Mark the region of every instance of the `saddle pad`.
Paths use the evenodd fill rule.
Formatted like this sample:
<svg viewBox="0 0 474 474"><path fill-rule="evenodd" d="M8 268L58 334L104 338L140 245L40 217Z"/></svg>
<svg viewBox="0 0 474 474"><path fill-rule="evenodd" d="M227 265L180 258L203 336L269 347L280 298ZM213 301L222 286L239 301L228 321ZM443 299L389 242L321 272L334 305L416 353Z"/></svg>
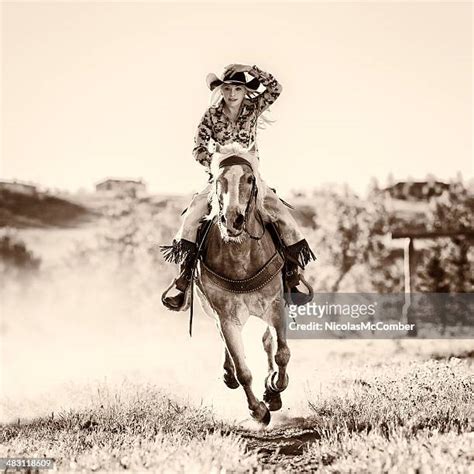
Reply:
<svg viewBox="0 0 474 474"><path fill-rule="evenodd" d="M224 290L235 293L247 293L259 290L272 280L275 276L281 272L284 264L284 259L277 251L264 266L253 276L249 278L241 280L234 280L226 278L214 272L201 261L201 272L209 277L209 279L219 287Z"/></svg>

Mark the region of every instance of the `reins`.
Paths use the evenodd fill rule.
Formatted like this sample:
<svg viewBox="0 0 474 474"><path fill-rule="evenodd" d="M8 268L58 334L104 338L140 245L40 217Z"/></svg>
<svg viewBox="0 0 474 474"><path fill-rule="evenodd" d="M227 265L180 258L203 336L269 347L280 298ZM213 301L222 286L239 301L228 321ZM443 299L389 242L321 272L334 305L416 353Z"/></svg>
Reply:
<svg viewBox="0 0 474 474"><path fill-rule="evenodd" d="M257 201L257 197L258 189L256 185L256 179L253 175L251 194L246 206L246 208L244 216L244 220L243 229L251 239L256 240L261 240L264 236L266 231L266 227L264 224L263 219L260 212L256 207ZM248 231L247 227L248 219L251 208L252 200L254 203L257 217L263 229L261 236L254 236Z"/></svg>
<svg viewBox="0 0 474 474"><path fill-rule="evenodd" d="M207 238L209 231L212 226L212 223L210 223L205 230L205 232L200 241L197 251L195 263L192 268L190 283L190 303L189 326L189 334L191 338L192 336L193 313L194 293L194 288L195 272L197 263L201 255L202 250Z"/></svg>

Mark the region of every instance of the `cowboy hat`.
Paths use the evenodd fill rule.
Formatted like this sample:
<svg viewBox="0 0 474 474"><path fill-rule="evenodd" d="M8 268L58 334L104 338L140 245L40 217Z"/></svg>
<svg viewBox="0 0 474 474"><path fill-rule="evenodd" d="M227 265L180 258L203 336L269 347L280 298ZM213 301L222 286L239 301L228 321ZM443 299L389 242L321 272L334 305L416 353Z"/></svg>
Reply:
<svg viewBox="0 0 474 474"><path fill-rule="evenodd" d="M208 87L213 90L222 84L239 84L244 86L252 90L257 90L261 83L256 78L252 78L249 82L247 80L244 72L237 72L233 74L229 73L224 74L223 78L219 79L214 73L207 74L206 80Z"/></svg>

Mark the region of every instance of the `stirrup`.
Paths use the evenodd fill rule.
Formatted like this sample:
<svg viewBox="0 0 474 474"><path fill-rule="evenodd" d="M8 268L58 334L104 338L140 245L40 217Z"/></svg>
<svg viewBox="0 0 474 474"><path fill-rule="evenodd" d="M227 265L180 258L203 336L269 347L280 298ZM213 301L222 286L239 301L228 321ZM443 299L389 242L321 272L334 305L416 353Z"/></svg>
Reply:
<svg viewBox="0 0 474 474"><path fill-rule="evenodd" d="M168 309L172 311L185 311L189 309L191 302L191 284L189 284L185 292L185 297L184 302L182 306L178 308L171 307L165 300L169 291L175 286L177 279L176 277L162 294L161 299L162 304Z"/></svg>
<svg viewBox="0 0 474 474"><path fill-rule="evenodd" d="M313 299L314 293L313 289L301 273L299 276L300 281L307 289L309 293L298 292L298 298L300 298L300 301L293 301L292 295L291 288L285 284L285 301L289 304L300 306L298 305L304 305L308 303Z"/></svg>

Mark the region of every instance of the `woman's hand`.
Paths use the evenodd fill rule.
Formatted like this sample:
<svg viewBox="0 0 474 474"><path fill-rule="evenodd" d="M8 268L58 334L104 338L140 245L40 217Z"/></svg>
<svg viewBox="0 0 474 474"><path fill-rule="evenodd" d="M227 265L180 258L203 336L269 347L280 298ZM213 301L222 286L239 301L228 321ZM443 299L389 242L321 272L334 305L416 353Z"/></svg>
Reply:
<svg viewBox="0 0 474 474"><path fill-rule="evenodd" d="M230 64L224 68L224 74L227 75L232 75L238 72L249 72L251 68L252 67L248 65L236 64Z"/></svg>

